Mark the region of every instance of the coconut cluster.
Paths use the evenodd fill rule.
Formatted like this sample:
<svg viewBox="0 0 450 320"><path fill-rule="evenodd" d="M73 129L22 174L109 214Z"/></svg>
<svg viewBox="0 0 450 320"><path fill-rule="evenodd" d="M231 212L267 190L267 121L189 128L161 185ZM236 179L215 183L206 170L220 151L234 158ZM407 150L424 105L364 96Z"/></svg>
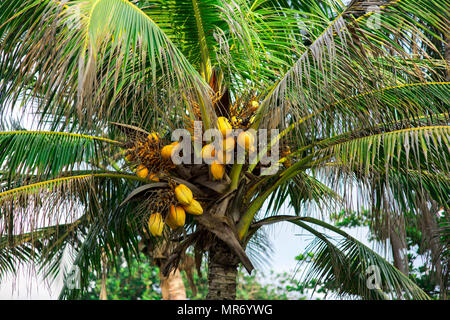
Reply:
<svg viewBox="0 0 450 320"><path fill-rule="evenodd" d="M233 126L226 117L219 117L217 123L217 129L221 132L223 139L220 144L220 148L216 150L213 144L208 144L202 147L202 159L211 163L210 168L211 175L215 181L223 179L225 172L225 165L231 164L232 156L235 149L236 143L247 151L250 152L254 151L254 145L255 139L253 135L250 131L244 131L240 132L236 139L232 133Z"/></svg>
<svg viewBox="0 0 450 320"><path fill-rule="evenodd" d="M125 158L128 164L138 177L154 182L168 181L170 187L162 186L152 199L149 205L153 211L148 218L147 222L148 228L153 236L161 236L166 225L173 230L183 227L186 221L186 214L199 215L203 213L203 205L195 199L191 190L185 184L177 184L175 176L178 168L172 161L172 157L176 152L180 152L181 143L175 142L167 143L155 132L145 135L139 132L134 136L129 138L125 146ZM229 117L219 117L217 121L217 127L222 134L223 140L219 143L220 147L216 150L212 143L203 145L201 152L202 159L210 165L204 169L206 174L210 173L209 178L217 182L225 178L226 170L226 165L230 164L237 143L248 152L253 152L255 138L250 131L246 131L253 120L255 113L259 106L258 101L250 101L246 107L241 109L231 106ZM233 134L233 129L243 130L236 138Z"/></svg>
<svg viewBox="0 0 450 320"><path fill-rule="evenodd" d="M148 226L152 235L157 236L161 236L166 223L171 229L176 229L185 225L186 213L198 215L203 213L203 209L200 203L193 198L193 193L189 188L182 184L177 186L172 189L172 181L170 178L170 170L176 167L171 161L171 157L179 142L174 142L164 146L158 134L154 132L144 137L142 135L131 138L134 142L126 144L125 158L138 177L155 182L159 182L161 178L167 178L170 187L166 190L160 190L155 197L157 200L152 202L152 207L161 208L167 207L164 203L172 203L167 210L155 212L151 213L148 219Z"/></svg>
<svg viewBox="0 0 450 320"><path fill-rule="evenodd" d="M158 181L163 176L167 174L167 172L175 167L173 163L169 159L162 156L162 144L158 133L153 132L144 137L142 134L130 137L130 142L125 145L127 149L125 153L125 158L136 173L137 176L143 179L154 181Z"/></svg>
<svg viewBox="0 0 450 320"><path fill-rule="evenodd" d="M161 236L166 224L172 229L176 229L185 225L186 213L194 215L201 215L203 212L203 207L198 201L194 199L192 191L188 187L183 184L179 184L174 191L177 202L177 204L172 204L164 217L159 211L151 214L148 221L148 228L153 236Z"/></svg>

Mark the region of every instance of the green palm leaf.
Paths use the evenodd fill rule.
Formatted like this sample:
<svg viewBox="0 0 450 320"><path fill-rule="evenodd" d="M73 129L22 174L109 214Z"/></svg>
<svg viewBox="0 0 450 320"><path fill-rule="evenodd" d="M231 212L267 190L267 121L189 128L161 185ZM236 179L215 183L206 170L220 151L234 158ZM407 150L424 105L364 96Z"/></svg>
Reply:
<svg viewBox="0 0 450 320"><path fill-rule="evenodd" d="M142 228L142 218L137 212L135 204L120 207L120 203L135 186L134 181L146 181L135 176L110 172L90 172L84 174L54 179L20 187L0 193L1 216L0 223L4 226L2 230L0 251L3 259L0 263L0 267L6 272L14 272L17 265L24 262L36 264L40 267L36 271L41 273L46 277L54 278L63 271L65 263L63 259L66 252L76 252L85 245L89 245L89 258L79 265L86 275L90 270L99 268L100 262L95 259L95 252L99 253L99 260L105 249L111 261L114 261L120 250L130 260L130 251L136 250L137 240ZM89 235L94 229L96 233L91 240ZM82 288L86 289L89 284L87 281ZM28 256L20 252L31 252ZM131 182L125 184L123 180Z"/></svg>
<svg viewBox="0 0 450 320"><path fill-rule="evenodd" d="M414 2L406 0L390 3L379 12L373 14L381 17L379 28L374 30L368 28L364 19L349 23L345 21L342 12L311 45L288 71L279 79L266 97L260 112L260 116L269 111L274 117L265 117L263 127L286 126L284 119L291 117L294 123L305 117L310 113L319 111L325 106L335 102L336 97L346 98L362 92L368 92L381 88L396 86L409 82L418 82L421 76L435 73L430 67L420 72L405 66L403 57L408 58L408 45L401 47L391 41L388 35L394 33L399 37L399 43L403 41L411 46L415 45L410 38L411 32L417 33L418 41L423 41L423 45L429 45L436 51L425 36L440 38L438 34L424 35L416 31L424 26L418 26L415 20L410 17L409 12L413 12L422 21L432 22L445 20L438 9L443 5L440 1L424 1ZM408 70L403 79L393 75L393 70ZM433 17L424 12L423 5L431 9ZM402 28L397 30L397 20L402 20ZM445 32L441 25L437 22L436 28L441 32ZM382 63L372 57L381 57L386 60ZM259 126L259 121L255 121L254 127ZM383 14L391 18L383 18Z"/></svg>
<svg viewBox="0 0 450 320"><path fill-rule="evenodd" d="M102 146L106 144L115 145L119 145L119 142L105 138L77 134L58 132L30 131L11 131L7 132L0 132L0 148L2 152L0 155L0 168L7 171L8 184L22 175L33 174L36 178L43 177L56 176L63 170L71 170L77 165L87 165L95 159L100 159L107 155L106 149Z"/></svg>
<svg viewBox="0 0 450 320"><path fill-rule="evenodd" d="M356 167L364 173L368 175L373 168L379 171L384 171L383 164L387 171L390 167L396 167L401 166L406 169L415 169L431 167L435 170L441 170L447 173L449 169L447 164L450 156L449 142L450 126L425 126L427 127L410 128L388 132L350 140L342 143L338 143L328 148L335 158L337 162L350 167Z"/></svg>
<svg viewBox="0 0 450 320"><path fill-rule="evenodd" d="M33 263L38 256L35 249L27 245L13 246L7 244L7 240L2 238L0 241L0 279L5 279L6 275L11 274L15 274L17 271L17 267L22 264Z"/></svg>
<svg viewBox="0 0 450 320"><path fill-rule="evenodd" d="M214 36L215 28L225 28L225 23L221 18L220 9L221 1L215 0L184 0L180 1L166 0L158 0L154 1L144 1L142 5L142 9L151 19L155 21L158 25L171 40L180 47L180 50L197 70L203 69L202 61L206 62L212 59L211 63L215 63L214 50L216 43Z"/></svg>
<svg viewBox="0 0 450 320"><path fill-rule="evenodd" d="M156 90L157 86L166 89L166 98L171 100L176 108L184 98L196 100L200 94L206 102L209 98L206 87L194 68L150 17L130 1L119 0L81 1L70 1L63 5L56 1L10 1L2 2L0 7L2 24L0 28L3 35L0 44L0 51L6 63L2 66L0 88L3 106L10 102L13 110L19 102L26 107L34 101L40 101L38 112L45 118L61 120L68 117L74 122L65 125L73 125L91 123L100 119L128 123L137 115L148 125L154 121L155 110L147 109L148 104L158 104L161 92ZM48 43L59 43L49 47ZM45 28L40 27L45 20Z"/></svg>
<svg viewBox="0 0 450 320"><path fill-rule="evenodd" d="M15 274L17 266L24 264L28 264L39 265L36 271L42 273L44 277L50 277L54 278L60 271L60 266L66 247L79 245L80 230L83 230L83 222L87 221L82 217L71 224L63 224L41 228L25 234L17 234L9 236L3 236L0 240L0 273L2 280L7 273Z"/></svg>
<svg viewBox="0 0 450 320"><path fill-rule="evenodd" d="M364 299L382 300L390 298L421 300L428 300L429 298L417 285L410 280L402 273L373 251L359 242L354 240L346 239L335 245L320 233L313 229L307 227L302 223L298 223L316 236L318 239L309 246L308 251L313 252L313 256L310 268L305 271L305 281L316 279L327 284L328 288L335 292L340 296L360 297ZM369 277L375 270L379 270L381 278L380 288L375 285L371 286Z"/></svg>
<svg viewBox="0 0 450 320"><path fill-rule="evenodd" d="M7 190L0 193L0 203L1 213L0 220L4 226L1 231L0 235L7 234L23 234L35 229L51 226L59 223L75 221L81 214L87 210L94 210L103 200L108 199L113 196L110 192L114 190L110 187L106 188L101 194L94 195L103 188L95 181L118 179L124 179L134 181L147 181L134 175L124 174L120 174L113 172L102 173L92 172L87 174L75 176L70 176L43 181ZM114 201L120 201L120 197L115 196ZM113 209L112 205L109 209Z"/></svg>
<svg viewBox="0 0 450 320"><path fill-rule="evenodd" d="M285 221L293 223L311 233L315 238L305 251L313 253L313 258L309 261L309 265L303 272L303 280L308 282L313 280L319 283L325 283L328 289L340 296L360 297L366 299L384 300L389 298L426 300L430 298L411 280L378 254L342 230L323 221L310 217L282 216L274 216L253 223L250 229L252 233L265 225ZM339 235L340 239L328 236L310 225L323 228ZM378 273L379 288L375 285L370 277L375 269Z"/></svg>

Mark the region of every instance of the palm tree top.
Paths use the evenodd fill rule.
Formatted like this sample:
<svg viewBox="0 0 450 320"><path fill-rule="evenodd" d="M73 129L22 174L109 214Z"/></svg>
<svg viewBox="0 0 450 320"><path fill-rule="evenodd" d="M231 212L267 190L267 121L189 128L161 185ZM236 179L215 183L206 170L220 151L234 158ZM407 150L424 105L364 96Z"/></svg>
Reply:
<svg viewBox="0 0 450 320"><path fill-rule="evenodd" d="M158 234L177 241L164 270L169 271L189 247L200 255L208 250L214 267L224 267L219 252L230 256L231 265L242 263L250 273L254 265L244 249L258 247L255 242L261 226L287 220L315 235L317 258L310 274L337 283L340 293L380 299L403 291L406 297L425 298L417 286L375 253L341 230L311 216L318 212L362 203L370 207L374 220L381 224L403 212L412 211L419 215L436 202L448 211L449 107L449 65L444 56L448 45L448 0L353 1L347 7L339 0L314 1L180 0L131 1L121 0L63 1L4 0L0 5L0 98L2 123L16 110L35 114L39 128L33 132L14 127L0 133L0 176L1 240L16 250L6 256L33 261L33 254L54 273L58 268L64 246L74 246L78 255L74 262L84 270L100 268L103 249L111 261L118 249L129 256L138 253L140 241L155 242ZM170 149L172 131L181 127L193 131L193 121L201 121L204 129L221 128L223 121L232 129L277 129L280 133L256 154L256 163L205 165L176 165L162 153ZM371 262L381 266L388 289L374 292L363 286L363 271ZM187 212L185 228L153 229L151 221L168 221L171 205L181 204ZM281 157L276 173L264 176L263 154L279 149ZM194 194L184 204L174 189L182 183ZM343 241L336 243L317 230L321 227L339 235ZM294 215L288 217L278 214L284 203L292 207ZM14 270L13 264L6 262L4 270ZM35 223L40 214L45 218L41 224ZM344 274L334 267L341 262ZM367 12L368 4L378 9Z"/></svg>

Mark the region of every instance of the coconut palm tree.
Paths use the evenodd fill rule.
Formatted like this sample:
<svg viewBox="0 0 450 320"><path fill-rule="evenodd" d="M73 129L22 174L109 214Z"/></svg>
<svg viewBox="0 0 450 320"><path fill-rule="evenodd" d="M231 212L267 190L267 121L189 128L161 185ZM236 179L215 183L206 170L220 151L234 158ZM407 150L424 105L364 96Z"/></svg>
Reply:
<svg viewBox="0 0 450 320"><path fill-rule="evenodd" d="M260 231L267 225L287 220L315 236L310 248L315 254L304 276L330 283L339 294L369 299L404 298L424 299L428 298L410 279L371 249L325 220L326 213L341 207L367 206L375 222L384 223L398 219L401 212L411 211L420 216L436 202L448 212L449 180L449 83L445 80L449 67L443 56L447 43L449 2L440 0L394 0L370 12L355 14L355 2L347 9L340 1L184 0L127 1L119 0L63 1L5 0L0 5L0 96L2 123L15 111L33 113L39 127L33 131L10 129L0 133L1 192L0 197L1 272L14 271L16 261L36 262L53 277L60 269L64 248L74 248L74 263L81 271L81 289L87 286L87 270L101 270L103 253L112 264L119 253L128 258L139 253L140 243L156 247L165 242L163 274L174 270L187 250L193 250L198 265L206 252L208 260L209 299L235 299L237 267L242 264L250 273L264 245ZM194 121L201 121L202 132L212 128L246 130L247 143L255 139L250 130L277 129L278 133L253 150L238 136L238 145L253 156L242 163L175 163L163 155L163 147L171 143L171 132L179 127L194 131ZM170 205L183 206L188 213L183 227L155 228L155 221L169 222ZM192 140L195 159L201 158L200 149L212 141ZM367 271L379 270L379 285L368 285ZM278 155L274 171L268 171L265 154ZM61 297L74 299L79 291L64 286ZM286 205L294 212L290 216L282 213ZM180 196L175 190L184 185ZM196 208L190 208L195 197Z"/></svg>

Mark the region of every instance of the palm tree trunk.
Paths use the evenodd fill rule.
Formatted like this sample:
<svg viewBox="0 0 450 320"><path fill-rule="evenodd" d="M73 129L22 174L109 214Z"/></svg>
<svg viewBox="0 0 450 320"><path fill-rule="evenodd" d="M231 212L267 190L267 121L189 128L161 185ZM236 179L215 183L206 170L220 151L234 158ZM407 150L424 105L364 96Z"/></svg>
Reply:
<svg viewBox="0 0 450 320"><path fill-rule="evenodd" d="M144 239L139 244L139 250L149 257L150 261L152 261L154 265L158 266L160 270L159 274L162 299L165 300L185 300L187 299L185 286L181 275L180 268L177 268L165 276L161 270L166 261L168 252L172 251L174 244L173 242L162 241L155 244L154 245L150 239Z"/></svg>
<svg viewBox="0 0 450 320"><path fill-rule="evenodd" d="M431 262L433 269L432 278L437 286L438 284L440 288L440 299L444 295L444 291L446 290L443 280L443 276L441 260L442 245L440 242L439 237L435 236L438 234L438 224L435 216L439 209L438 203L432 202L432 206L431 209L426 208L423 212L423 229L424 239L430 249L431 257Z"/></svg>
<svg viewBox="0 0 450 320"><path fill-rule="evenodd" d="M106 278L107 276L105 272L103 272L102 276L101 287L99 299L101 300L105 300L109 299L107 297Z"/></svg>
<svg viewBox="0 0 450 320"><path fill-rule="evenodd" d="M159 277L160 275L160 282L163 300L186 300L186 292L182 277L179 268L172 272L166 277L160 272Z"/></svg>
<svg viewBox="0 0 450 320"><path fill-rule="evenodd" d="M239 261L236 255L231 250L227 244L220 240L217 240L216 244L209 250L208 273L208 283L209 287L206 299L211 300L235 300L236 298L237 277Z"/></svg>
<svg viewBox="0 0 450 320"><path fill-rule="evenodd" d="M102 269L101 276L102 274L101 287L99 299L102 300L107 300L107 290L106 286L107 274L107 257L104 251L102 251L101 262Z"/></svg>
<svg viewBox="0 0 450 320"><path fill-rule="evenodd" d="M407 253L407 249L405 229L403 219L400 219L400 223L397 224L397 226L391 226L389 239L391 244L394 262L394 266L407 276L408 276L409 272L409 266Z"/></svg>
<svg viewBox="0 0 450 320"><path fill-rule="evenodd" d="M390 214L389 216L387 228L388 236L392 251L394 266L404 274L408 277L409 271L409 262L407 252L406 230L405 223L405 219L403 215L398 215Z"/></svg>

